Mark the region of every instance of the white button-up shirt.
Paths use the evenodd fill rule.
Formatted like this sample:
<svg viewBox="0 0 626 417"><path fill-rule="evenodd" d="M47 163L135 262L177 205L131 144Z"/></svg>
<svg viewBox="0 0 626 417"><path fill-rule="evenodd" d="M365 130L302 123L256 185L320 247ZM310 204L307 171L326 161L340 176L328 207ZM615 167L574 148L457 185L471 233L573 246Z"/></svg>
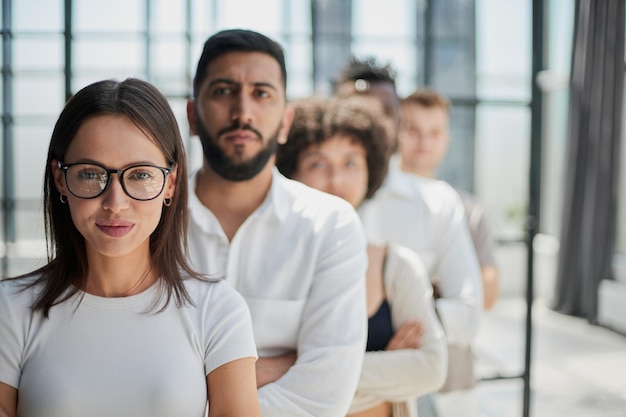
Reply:
<svg viewBox="0 0 626 417"><path fill-rule="evenodd" d="M297 361L282 378L259 389L259 398L264 416L342 416L346 414L356 388L364 355L367 329L367 317L365 303L366 239L358 216L352 207L345 201L285 178L274 168L271 188L264 202L240 227L230 243L216 217L202 204L194 193L190 193L189 255L193 266L202 273L224 278L243 295L251 312L254 334L259 356L275 356L297 350ZM195 189L195 174L190 178L190 191Z"/></svg>
<svg viewBox="0 0 626 417"><path fill-rule="evenodd" d="M368 237L374 241L399 243L416 251L426 265L431 281L437 283L440 298L436 302L437 310L442 322L449 344L470 344L478 330L483 302L483 293L480 269L470 236L463 205L457 192L444 181L428 179L401 172L392 165L384 184L371 201L365 202L360 211Z"/></svg>

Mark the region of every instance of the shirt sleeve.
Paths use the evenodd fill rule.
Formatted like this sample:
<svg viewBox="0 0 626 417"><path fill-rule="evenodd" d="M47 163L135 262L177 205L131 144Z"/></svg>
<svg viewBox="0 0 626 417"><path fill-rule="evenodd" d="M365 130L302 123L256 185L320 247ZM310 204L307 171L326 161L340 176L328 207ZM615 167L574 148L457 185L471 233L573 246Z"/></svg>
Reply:
<svg viewBox="0 0 626 417"><path fill-rule="evenodd" d="M312 416L317 417L345 415L355 391L364 355L367 331L365 298L366 240L359 220L353 209L346 205L344 210L337 213L334 221L327 222L319 233L320 244L313 282L304 308L297 344L297 361L283 377L259 389L259 399L263 416Z"/></svg>
<svg viewBox="0 0 626 417"><path fill-rule="evenodd" d="M0 381L15 388L18 388L21 372L21 360L24 343L24 333L19 329L23 326L19 325L24 322L24 317L20 317L20 313L27 313L26 309L20 309L13 300L20 300L24 298L19 294L8 293L16 291L16 286L6 281L0 281Z"/></svg>
<svg viewBox="0 0 626 417"><path fill-rule="evenodd" d="M426 268L416 254L407 248L390 245L385 273L387 295L391 308L394 331L398 329L403 323L410 319L420 321L425 327L421 348L399 350L366 352L357 391L349 412L357 412L387 401L395 402L406 401L436 390L443 385L446 376L447 364L447 353L445 336L434 311L432 291Z"/></svg>
<svg viewBox="0 0 626 417"><path fill-rule="evenodd" d="M492 234L483 208L479 205L476 202L470 211L469 209L467 213L470 231L472 239L476 252L481 267L490 266L495 266L494 245Z"/></svg>
<svg viewBox="0 0 626 417"><path fill-rule="evenodd" d="M438 286L440 298L436 299L436 306L444 328L449 344L467 345L472 342L478 331L483 302L483 290L480 270L477 258L470 235L464 208L460 198L454 191L441 207L437 235L439 236L437 252L439 256L437 262L435 282Z"/></svg>
<svg viewBox="0 0 626 417"><path fill-rule="evenodd" d="M242 296L224 281L210 284L216 286L207 301L204 317L205 323L205 355L204 359L206 375L218 367L234 360L249 357L257 357L256 347L253 334L251 319L248 308Z"/></svg>

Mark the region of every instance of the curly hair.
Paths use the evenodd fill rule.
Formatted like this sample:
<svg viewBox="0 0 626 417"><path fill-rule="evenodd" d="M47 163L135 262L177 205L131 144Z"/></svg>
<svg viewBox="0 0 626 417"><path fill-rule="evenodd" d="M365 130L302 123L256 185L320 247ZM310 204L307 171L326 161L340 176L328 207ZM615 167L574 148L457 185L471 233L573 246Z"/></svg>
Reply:
<svg viewBox="0 0 626 417"><path fill-rule="evenodd" d="M358 80L363 80L369 83L378 82L384 82L392 84L395 87L396 72L389 63L385 65L379 64L374 57L369 57L363 60L361 60L353 56L345 68L341 72L337 79L334 81L335 91L339 85L346 82L354 82Z"/></svg>
<svg viewBox="0 0 626 417"><path fill-rule="evenodd" d="M280 172L288 178L292 178L298 169L299 156L307 149L312 146L321 144L333 136L339 134L348 135L363 146L366 152L366 159L368 171L368 186L365 198L371 198L379 188L386 174L388 165L388 153L386 137L388 133L388 120L385 116L381 105L376 99L367 97L353 97L325 99L313 96L308 98L295 100L291 102L294 112L294 119L285 144L279 146L276 159L276 165Z"/></svg>

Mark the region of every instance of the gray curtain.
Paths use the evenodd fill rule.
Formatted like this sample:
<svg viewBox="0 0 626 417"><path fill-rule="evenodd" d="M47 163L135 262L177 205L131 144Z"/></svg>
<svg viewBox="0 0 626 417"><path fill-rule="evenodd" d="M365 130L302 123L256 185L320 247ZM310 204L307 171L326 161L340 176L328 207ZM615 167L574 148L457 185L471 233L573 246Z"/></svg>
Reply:
<svg viewBox="0 0 626 417"><path fill-rule="evenodd" d="M555 303L555 310L568 314L587 318L591 322L597 321L598 288L600 280L610 278L616 226L617 184L621 126L624 68L624 0L578 0L576 7L569 108L567 171Z"/></svg>

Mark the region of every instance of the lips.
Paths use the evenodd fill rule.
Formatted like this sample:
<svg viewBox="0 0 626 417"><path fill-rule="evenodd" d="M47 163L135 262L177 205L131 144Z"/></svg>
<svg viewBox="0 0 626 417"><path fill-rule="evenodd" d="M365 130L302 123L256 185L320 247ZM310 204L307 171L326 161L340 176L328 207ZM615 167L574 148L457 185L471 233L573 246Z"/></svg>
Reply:
<svg viewBox="0 0 626 417"><path fill-rule="evenodd" d="M230 134L225 135L224 138L225 140L235 144L240 144L249 142L257 140L257 137L254 133L245 131L237 131Z"/></svg>
<svg viewBox="0 0 626 417"><path fill-rule="evenodd" d="M96 222L96 226L104 233L109 236L114 237L120 237L124 236L130 232L134 227L134 223L128 221L122 220L101 220Z"/></svg>

